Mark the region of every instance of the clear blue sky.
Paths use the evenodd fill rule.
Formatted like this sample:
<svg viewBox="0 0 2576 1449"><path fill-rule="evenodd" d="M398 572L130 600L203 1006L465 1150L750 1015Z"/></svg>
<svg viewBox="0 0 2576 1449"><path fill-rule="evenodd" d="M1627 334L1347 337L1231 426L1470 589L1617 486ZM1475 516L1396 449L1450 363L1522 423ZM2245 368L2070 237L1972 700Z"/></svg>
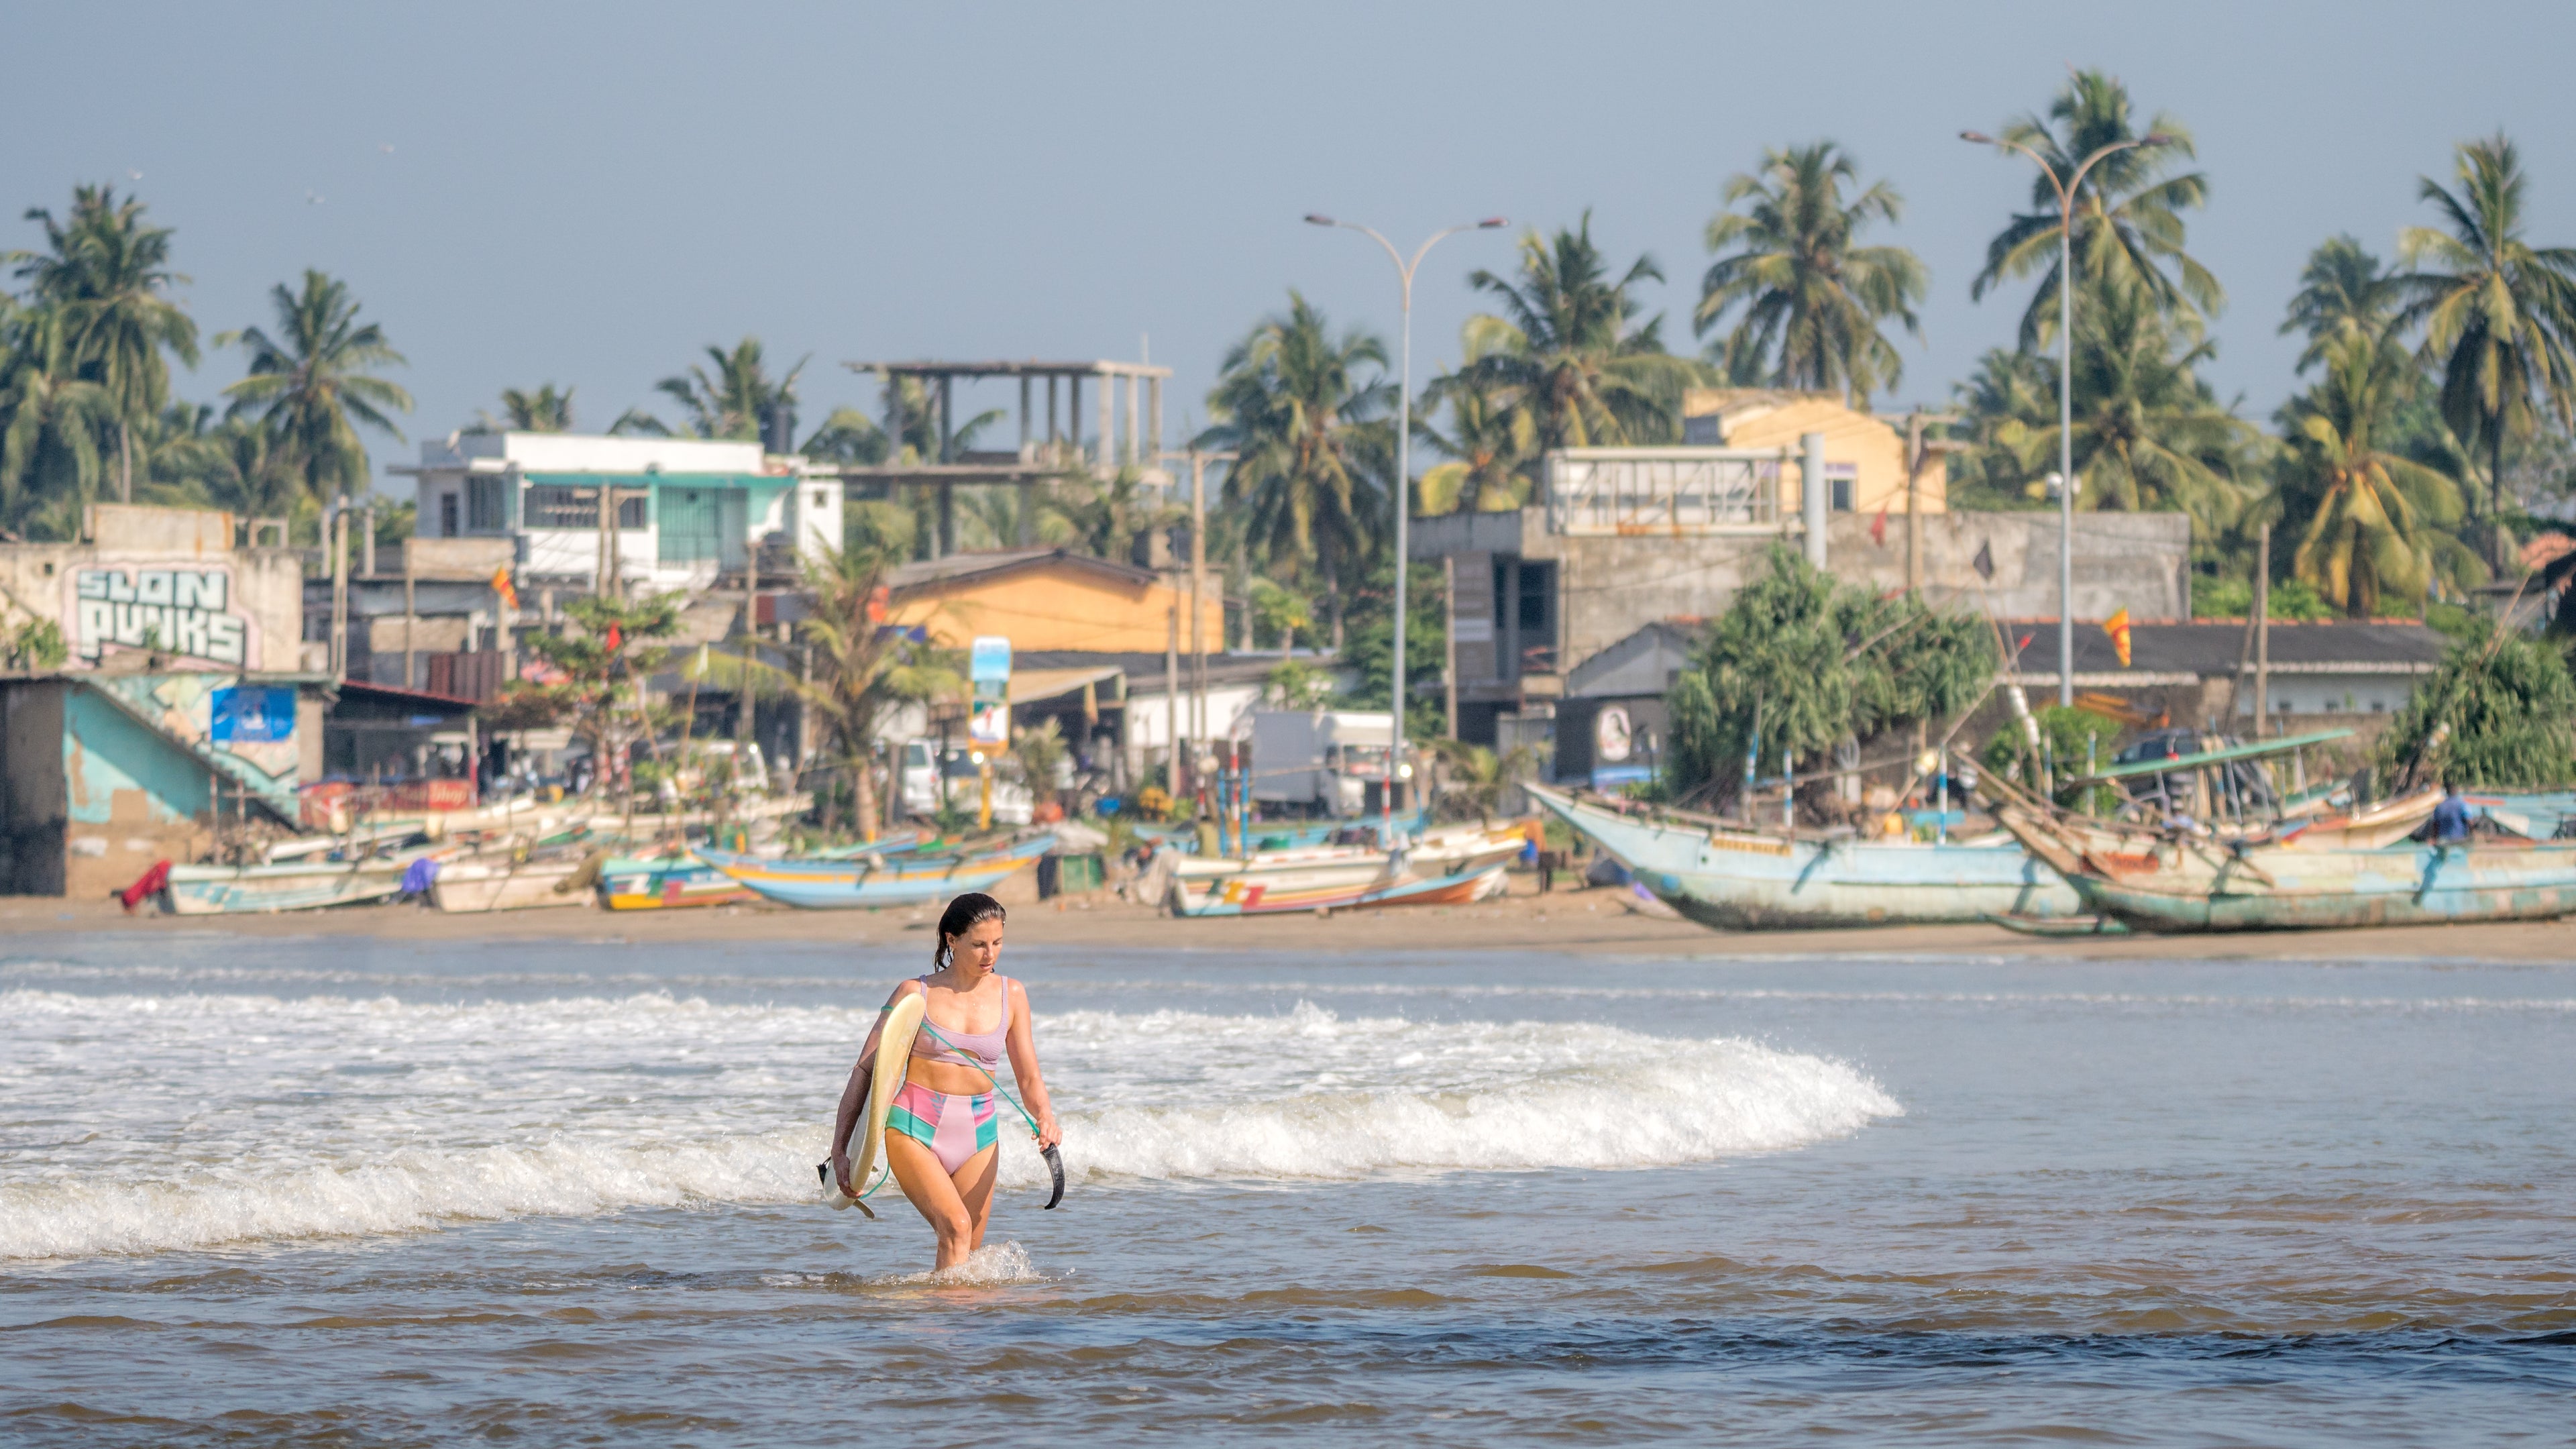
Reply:
<svg viewBox="0 0 2576 1449"><path fill-rule="evenodd" d="M2576 245L2576 111L2564 99L2576 10L2543 4L2239 3L1752 6L1684 4L1160 6L271 4L12 7L10 84L0 94L0 246L33 245L23 207L63 204L77 180L133 186L176 236L186 301L206 332L267 320L266 288L312 265L346 277L409 360L413 440L465 424L506 385L572 384L582 425L601 428L709 344L756 333L784 363L806 354L804 424L870 390L837 364L859 357L1136 356L1141 334L1177 375L1169 428L1195 416L1223 349L1296 286L1341 320L1394 333L1392 268L1363 238L1299 225L1310 209L1371 222L1402 240L1492 211L1547 229L1594 211L1596 234L1620 259L1651 251L1671 281L1654 295L1679 346L1707 256L1700 237L1726 179L1776 145L1832 136L1908 199L1899 239L1933 270L1923 345L1908 343L1900 401L1943 399L1982 349L2009 341L2025 289L1972 305L1966 291L1987 239L2026 194L2028 166L1953 139L2043 106L2069 65L2104 66L2194 130L2213 192L2190 243L2230 290L2212 380L2260 419L2289 391L2293 350L2273 333L2308 248L2342 230L2387 253L2456 141L2502 127L2525 147L2536 240ZM1417 307L1417 381L1455 351L1472 267L1509 265L1510 240L1487 233L1446 242L1426 268ZM239 369L213 357L179 388L208 398ZM413 451L378 441L380 464Z"/></svg>

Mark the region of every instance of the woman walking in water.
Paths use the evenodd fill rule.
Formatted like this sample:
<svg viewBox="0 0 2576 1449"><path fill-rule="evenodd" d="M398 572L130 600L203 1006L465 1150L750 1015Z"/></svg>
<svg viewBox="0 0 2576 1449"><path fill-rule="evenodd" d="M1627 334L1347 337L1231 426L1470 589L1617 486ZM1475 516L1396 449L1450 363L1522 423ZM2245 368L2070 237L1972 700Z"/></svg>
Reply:
<svg viewBox="0 0 2576 1449"><path fill-rule="evenodd" d="M997 1172L996 1075L1006 1052L1043 1149L1054 1147L1061 1138L1037 1061L1027 995L1021 984L997 973L1007 912L989 894L967 893L950 900L938 924L933 972L897 985L884 1010L914 993L924 997L924 1018L903 1083L887 1114L884 1152L895 1181L937 1233L937 1268L961 1264L983 1244ZM840 1101L832 1139L831 1168L841 1191L854 1196L868 1186L851 1182L848 1146L865 1106L885 1012L869 1034Z"/></svg>

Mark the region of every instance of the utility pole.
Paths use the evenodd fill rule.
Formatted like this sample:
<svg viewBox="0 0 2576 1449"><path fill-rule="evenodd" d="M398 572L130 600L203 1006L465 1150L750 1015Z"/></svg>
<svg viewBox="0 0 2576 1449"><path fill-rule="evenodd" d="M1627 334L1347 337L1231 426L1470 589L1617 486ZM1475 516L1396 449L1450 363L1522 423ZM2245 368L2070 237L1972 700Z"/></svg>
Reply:
<svg viewBox="0 0 2576 1449"><path fill-rule="evenodd" d="M2267 730L2269 661L2268 638L2269 558L2271 526L2268 522L2259 526L2257 564L2253 602L2253 623L2255 632L2254 707L2254 738L2259 740Z"/></svg>

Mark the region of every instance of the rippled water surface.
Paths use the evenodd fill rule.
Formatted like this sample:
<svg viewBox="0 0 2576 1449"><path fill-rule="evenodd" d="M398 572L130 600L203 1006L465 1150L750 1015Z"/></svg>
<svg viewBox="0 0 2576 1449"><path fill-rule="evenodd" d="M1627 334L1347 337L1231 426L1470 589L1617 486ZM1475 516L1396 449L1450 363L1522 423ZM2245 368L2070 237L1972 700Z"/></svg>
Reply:
<svg viewBox="0 0 2576 1449"><path fill-rule="evenodd" d="M889 1188L876 1223L819 1207L812 1170L852 1050L904 960L821 947L454 946L153 936L0 945L0 1441L37 1444L434 1443L770 1444L891 1431L937 1443L1143 1436L1503 1443L1809 1435L1914 1442L2570 1443L2576 1436L2576 968L2461 964L1653 959L1418 954L1370 959L1017 949L1005 961L1033 992L1072 1181L1063 1209L1044 1214L1035 1155L1009 1133L993 1245L950 1282L929 1277L930 1235Z"/></svg>

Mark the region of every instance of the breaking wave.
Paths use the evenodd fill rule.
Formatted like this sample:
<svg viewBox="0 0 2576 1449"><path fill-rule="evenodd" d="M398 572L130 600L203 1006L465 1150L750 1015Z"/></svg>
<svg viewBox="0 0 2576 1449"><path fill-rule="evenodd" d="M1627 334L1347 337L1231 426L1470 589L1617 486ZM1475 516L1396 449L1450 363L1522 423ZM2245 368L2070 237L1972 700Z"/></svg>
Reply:
<svg viewBox="0 0 2576 1449"><path fill-rule="evenodd" d="M831 1105L872 1009L712 1005L660 995L460 1004L244 996L98 997L0 991L0 1094L14 1146L0 1162L0 1259L58 1258L433 1229L446 1222L658 1208L813 1202ZM1801 1146L1852 1132L1902 1107L1852 1065L1735 1039L1673 1040L1599 1025L1348 1017L1303 1005L1273 1016L1066 1011L1041 1018L1041 1049L1063 1121L1068 1175L1095 1189L1178 1181L1327 1181L1426 1171L1655 1168ZM1023 1131L1004 1132L1004 1185L1034 1187L1044 1170Z"/></svg>

